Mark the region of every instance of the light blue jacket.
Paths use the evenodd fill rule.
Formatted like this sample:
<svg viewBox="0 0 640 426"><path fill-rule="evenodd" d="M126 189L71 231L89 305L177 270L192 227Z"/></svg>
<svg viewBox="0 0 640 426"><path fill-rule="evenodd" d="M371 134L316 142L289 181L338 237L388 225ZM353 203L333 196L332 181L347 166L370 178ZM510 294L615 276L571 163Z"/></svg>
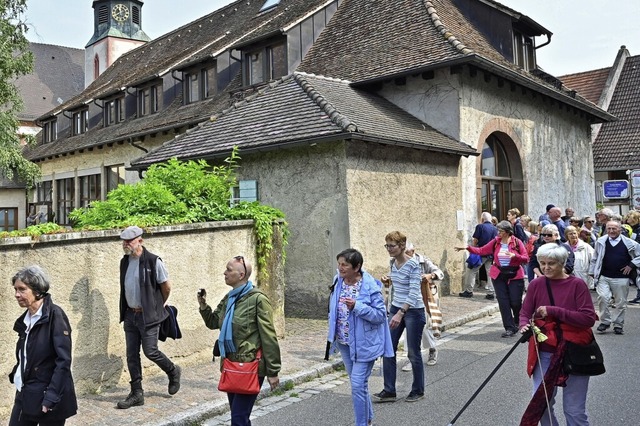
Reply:
<svg viewBox="0 0 640 426"><path fill-rule="evenodd" d="M365 362L372 361L381 356L388 357L393 357L394 353L388 324L386 308L381 290L381 284L375 280L372 276L363 270L362 283L356 302L349 316L349 323L352 331L349 337L350 357L353 362ZM342 278L338 276L333 278L336 284L330 297L328 320L328 341L335 347L337 322L337 309L343 282Z"/></svg>

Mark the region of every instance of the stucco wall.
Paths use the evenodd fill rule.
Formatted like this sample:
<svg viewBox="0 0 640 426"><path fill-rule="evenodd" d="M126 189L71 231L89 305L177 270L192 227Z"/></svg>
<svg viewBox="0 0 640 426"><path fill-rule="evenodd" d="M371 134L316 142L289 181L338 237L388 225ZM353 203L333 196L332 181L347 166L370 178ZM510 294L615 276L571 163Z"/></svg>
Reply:
<svg viewBox="0 0 640 426"><path fill-rule="evenodd" d="M452 247L457 244L456 209L460 207L460 185L458 179L458 157L435 153L360 142L330 143L254 155L244 155L239 170L240 179L257 179L260 201L284 210L291 231L285 268L286 294L285 312L287 316L325 318L328 289L336 270L336 254L347 247L355 247L362 251L365 258L365 267L378 277L388 269L388 256L383 247L385 234L397 228L408 234L420 251L426 254L448 272L444 292L448 291L449 275L459 276L463 257L452 255Z"/></svg>
<svg viewBox="0 0 640 426"><path fill-rule="evenodd" d="M389 271L389 255L384 247L386 234L395 230L401 231L416 246L416 252L428 257L444 271L445 277L441 284L441 293L447 294L451 291L460 291L461 272L463 256L454 252L453 247L460 244L461 233L456 230L456 211L461 208L461 187L458 175L459 157L440 153L373 144L355 143L349 145L347 165L347 189L349 200L349 216L351 245L362 251L365 261L363 266L377 278Z"/></svg>
<svg viewBox="0 0 640 426"><path fill-rule="evenodd" d="M291 232L288 242L285 269L285 311L287 316L321 318L326 318L327 289L331 282L336 267L335 254L349 246L349 229L345 181L344 146L338 142L263 153L259 155L243 155L238 172L240 179L254 179L258 181L259 201L283 210Z"/></svg>
<svg viewBox="0 0 640 426"><path fill-rule="evenodd" d="M27 213L26 206L26 193L25 189L12 189L2 188L0 191L0 212L2 208L17 208L18 222L18 228L25 228Z"/></svg>
<svg viewBox="0 0 640 426"><path fill-rule="evenodd" d="M122 256L122 246L117 231L105 231L42 236L41 241L34 244L27 238L0 240L0 275L6 281L0 287L0 310L1 314L0 343L4 356L0 361L0 369L6 377L15 363L14 353L16 335L12 328L13 323L23 312L15 300L9 278L25 265L38 264L47 270L52 283L51 290L53 301L64 309L71 321L73 344L73 372L78 392L95 392L118 383L128 383L123 331L119 319L119 262ZM205 328L198 310L196 291L202 287L206 288L208 303L214 307L230 288L224 283L223 274L226 263L232 256L242 254L255 265L255 246L252 221L231 221L152 228L144 236L144 245L163 259L169 272L172 288L169 303L179 308L178 320L183 334L182 340L160 343L161 350L181 365L210 361L212 344L219 333ZM0 391L0 414L11 406L13 391L11 386L4 386ZM143 357L144 375L163 374L155 365ZM277 313L283 311L276 300L271 300ZM282 318L278 318L280 335L284 332ZM268 294L274 293L274 288L264 288ZM253 280L257 275L257 268L254 268Z"/></svg>
<svg viewBox="0 0 640 426"><path fill-rule="evenodd" d="M407 111L446 134L481 150L485 139L494 131L503 132L511 140L522 165L524 198L523 206L514 206L536 218L543 212L546 205L552 203L563 207L570 206L578 212L590 213L594 208L592 154L590 144L590 127L588 121L578 113L570 111L545 97L527 90L524 94L518 85L513 91L508 81L501 85L493 75L487 83L483 72L478 72L474 78L470 76L468 68L464 67L461 73L451 74L448 68L436 71L433 79L427 80L420 77L407 77L406 85L400 86L391 83L384 86L381 94ZM470 157L461 161L460 172L462 179L462 199L464 203L465 225L468 239L477 221L478 211L477 194L480 157Z"/></svg>

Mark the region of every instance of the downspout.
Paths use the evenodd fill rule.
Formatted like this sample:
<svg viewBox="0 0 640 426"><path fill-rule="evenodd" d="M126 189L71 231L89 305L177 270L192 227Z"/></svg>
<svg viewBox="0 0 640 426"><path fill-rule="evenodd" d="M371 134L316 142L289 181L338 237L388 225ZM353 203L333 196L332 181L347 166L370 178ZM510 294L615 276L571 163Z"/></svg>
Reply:
<svg viewBox="0 0 640 426"><path fill-rule="evenodd" d="M535 51L536 50L549 44L550 44L552 35L552 33L547 33L547 42L544 43L540 45L535 47Z"/></svg>
<svg viewBox="0 0 640 426"><path fill-rule="evenodd" d="M145 148L141 146L135 144L133 140L134 139L130 137L129 139L128 137L128 141L130 145L141 150L146 153L150 152Z"/></svg>

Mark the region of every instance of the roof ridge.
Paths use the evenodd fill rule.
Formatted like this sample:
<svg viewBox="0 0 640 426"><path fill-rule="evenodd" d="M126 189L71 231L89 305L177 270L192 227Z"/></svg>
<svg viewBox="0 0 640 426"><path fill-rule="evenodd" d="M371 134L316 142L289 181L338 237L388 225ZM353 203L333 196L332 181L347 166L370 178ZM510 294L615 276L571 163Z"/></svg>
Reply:
<svg viewBox="0 0 640 426"><path fill-rule="evenodd" d="M424 0L424 4L428 12L429 16L436 28L445 39L456 49L463 54L468 54L475 52L462 43L444 24L439 16L435 7L432 1L428 0Z"/></svg>
<svg viewBox="0 0 640 426"><path fill-rule="evenodd" d="M326 113L331 121L345 131L352 132L358 132L358 126L354 123L345 115L339 112L337 108L315 89L313 86L305 77L315 77L329 81L333 81L348 84L350 81L315 75L310 73L294 72L293 76L295 80L307 95L313 101L319 106L322 111Z"/></svg>

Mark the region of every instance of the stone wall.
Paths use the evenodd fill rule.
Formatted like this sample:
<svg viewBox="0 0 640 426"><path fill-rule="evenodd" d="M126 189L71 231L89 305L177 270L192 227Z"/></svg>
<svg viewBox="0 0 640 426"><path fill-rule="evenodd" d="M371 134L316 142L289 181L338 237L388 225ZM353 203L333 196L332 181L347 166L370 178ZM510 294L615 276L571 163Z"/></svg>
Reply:
<svg viewBox="0 0 640 426"><path fill-rule="evenodd" d="M10 279L21 267L37 264L45 268L50 276L52 300L66 311L71 323L73 343L73 372L78 392L98 392L115 384L128 382L123 331L119 319L119 262L123 254L119 231L98 231L44 236L34 243L28 238L0 239L0 276L6 281L0 288L0 310L3 327L0 327L0 344L5 355L0 362L0 370L6 376L15 364L15 349L16 335L11 326L23 312L15 300ZM230 221L151 228L144 235L144 245L163 259L169 272L172 289L169 302L179 309L178 320L184 337L180 340L160 343L161 350L181 365L210 361L212 345L219 332L205 328L198 310L196 291L202 287L206 288L208 303L214 307L230 289L224 282L223 273L227 262L232 256L243 255L255 265L255 243L252 221ZM284 334L282 290L282 264L279 249L282 245L276 239L273 250L279 254L269 260L270 283L260 283L260 287L272 298L279 336ZM0 391L0 412L10 409L14 387L4 386ZM161 370L143 356L144 375L163 374ZM254 280L258 271L254 266Z"/></svg>

